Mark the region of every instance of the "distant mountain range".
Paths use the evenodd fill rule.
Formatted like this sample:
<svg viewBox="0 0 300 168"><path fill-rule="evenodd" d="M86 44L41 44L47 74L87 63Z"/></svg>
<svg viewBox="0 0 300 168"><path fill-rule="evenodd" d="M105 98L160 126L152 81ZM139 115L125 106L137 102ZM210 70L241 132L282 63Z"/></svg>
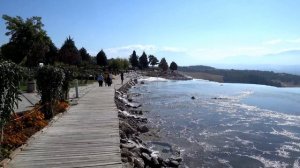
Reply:
<svg viewBox="0 0 300 168"><path fill-rule="evenodd" d="M233 83L243 83L258 84L274 86L279 87L299 87L300 85L300 77L299 75L295 75L284 73L276 73L270 70L266 71L257 70L257 66L255 70L235 70L231 68L232 69L218 69L210 66L198 65L196 66L186 66L178 67L178 70L184 73L189 76L191 76L194 78L204 79L209 80L220 82Z"/></svg>
<svg viewBox="0 0 300 168"><path fill-rule="evenodd" d="M274 54L269 54L261 56L236 56L227 58L222 61L222 64L209 64L212 66L222 69L228 69L249 70L256 70L271 71L283 73L288 73L293 74L300 75L300 50L288 50L290 51L286 51ZM231 64L234 62L236 64Z"/></svg>
<svg viewBox="0 0 300 168"><path fill-rule="evenodd" d="M252 65L246 64L234 64L236 65L230 64L212 64L212 66L213 66L220 69L228 69L245 70L256 70L267 71L271 71L279 73L287 73L296 75L300 75L300 65L279 65L261 64L256 64Z"/></svg>

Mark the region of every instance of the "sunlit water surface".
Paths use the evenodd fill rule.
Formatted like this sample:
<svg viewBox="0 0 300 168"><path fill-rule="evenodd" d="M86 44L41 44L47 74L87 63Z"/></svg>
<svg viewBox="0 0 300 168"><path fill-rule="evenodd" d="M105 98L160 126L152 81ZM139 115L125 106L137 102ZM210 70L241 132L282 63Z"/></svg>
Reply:
<svg viewBox="0 0 300 168"><path fill-rule="evenodd" d="M238 168L243 167L289 167L300 168L300 88L278 88L260 85L242 84L223 84L201 80L181 81L174 81L162 80L158 81L154 78L149 78L145 80L145 84L131 89L130 93L140 93L140 97L135 97L135 101L141 102L144 109L149 111L147 115L151 125L161 130L161 141L179 147L184 160L183 165L187 167L234 167ZM193 95L196 99L190 99Z"/></svg>

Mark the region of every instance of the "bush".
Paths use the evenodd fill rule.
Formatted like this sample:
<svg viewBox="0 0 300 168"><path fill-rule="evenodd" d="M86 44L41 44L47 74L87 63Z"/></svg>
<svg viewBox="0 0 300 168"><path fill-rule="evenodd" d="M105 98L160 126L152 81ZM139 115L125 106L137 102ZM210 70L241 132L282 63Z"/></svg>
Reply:
<svg viewBox="0 0 300 168"><path fill-rule="evenodd" d="M41 103L43 107L42 110L45 115L46 119L49 119L53 117L53 110L55 102L60 98L61 92L62 87L65 76L63 70L59 68L57 68L50 66L45 66L40 68L39 68L37 72L37 84L38 90L41 94Z"/></svg>
<svg viewBox="0 0 300 168"><path fill-rule="evenodd" d="M65 75L65 77L62 84L61 94L60 95L61 100L63 100L67 101L68 99L68 95L70 87L71 80L72 81L74 78L74 73L71 68L63 68L63 71Z"/></svg>
<svg viewBox="0 0 300 168"><path fill-rule="evenodd" d="M6 123L9 120L14 109L14 105L17 105L17 100L20 100L19 96L20 92L18 88L19 81L21 77L21 68L17 65L16 64L9 61L0 61L0 117L1 137L1 144L3 141L3 130Z"/></svg>

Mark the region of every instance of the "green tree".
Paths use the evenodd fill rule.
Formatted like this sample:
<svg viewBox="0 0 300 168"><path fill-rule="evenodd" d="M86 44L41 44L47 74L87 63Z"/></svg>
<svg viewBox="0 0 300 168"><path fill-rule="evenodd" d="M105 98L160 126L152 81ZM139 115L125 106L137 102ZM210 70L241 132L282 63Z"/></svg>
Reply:
<svg viewBox="0 0 300 168"><path fill-rule="evenodd" d="M113 59L113 58L109 60L109 65L110 69L114 70L115 71L125 70L128 69L129 65L129 63L127 59L123 59L119 58Z"/></svg>
<svg viewBox="0 0 300 168"><path fill-rule="evenodd" d="M148 63L149 65L148 58L145 52L144 51L139 59L139 64L142 70L143 69L148 68Z"/></svg>
<svg viewBox="0 0 300 168"><path fill-rule="evenodd" d="M127 70L129 67L129 63L128 59L123 59L121 60L123 65L123 70Z"/></svg>
<svg viewBox="0 0 300 168"><path fill-rule="evenodd" d="M51 42L49 46L49 49L45 56L45 64L48 65L48 64L53 65L56 60L57 62L58 58L58 50L56 46L55 46L53 42Z"/></svg>
<svg viewBox="0 0 300 168"><path fill-rule="evenodd" d="M3 59L12 61L13 62L17 64L21 63L21 62L24 58L23 54L22 53L22 47L18 46L14 43L12 42L8 42L10 43L4 44L1 46L2 55Z"/></svg>
<svg viewBox="0 0 300 168"><path fill-rule="evenodd" d="M4 62L0 62L0 110L0 119L1 135L1 139L0 145L3 142L3 135L4 137L3 129L5 125L9 120L14 109L14 106L17 105L17 101L21 99L19 98L20 92L18 88L19 81L21 77L21 71L20 67L16 65L16 64L9 61L2 61ZM1 145L0 146L0 152L2 152L1 147Z"/></svg>
<svg viewBox="0 0 300 168"><path fill-rule="evenodd" d="M99 66L107 66L108 65L108 61L105 53L102 49L97 55L96 57L97 63Z"/></svg>
<svg viewBox="0 0 300 168"><path fill-rule="evenodd" d="M19 64L20 63L30 67L37 66L39 62L44 62L46 52L49 50L50 39L47 35L45 30L42 29L44 25L43 24L40 17L33 16L35 17L28 18L24 21L20 16L15 17L11 17L7 15L3 15L2 17L6 22L6 29L9 31L4 34L10 37L10 41L8 45L1 47L6 47L5 51L3 55L6 59L9 59ZM15 50L13 51L6 51L8 50Z"/></svg>
<svg viewBox="0 0 300 168"><path fill-rule="evenodd" d="M159 62L159 61L155 56L151 55L148 56L149 62L152 67L158 64Z"/></svg>
<svg viewBox="0 0 300 168"><path fill-rule="evenodd" d="M96 65L97 65L97 57L93 56L91 56L91 64Z"/></svg>
<svg viewBox="0 0 300 168"><path fill-rule="evenodd" d="M167 71L168 69L168 64L165 58L162 58L159 64L159 69L160 67L163 71Z"/></svg>
<svg viewBox="0 0 300 168"><path fill-rule="evenodd" d="M172 71L177 70L177 64L175 62L171 62L170 67L170 68Z"/></svg>
<svg viewBox="0 0 300 168"><path fill-rule="evenodd" d="M121 66L120 61L119 63L116 59L112 58L109 60L108 59L109 64L109 68L110 70L115 71L119 70Z"/></svg>
<svg viewBox="0 0 300 168"><path fill-rule="evenodd" d="M64 63L66 64L75 65L79 65L81 63L81 59L80 54L77 48L73 39L69 36L65 41L60 50L59 51L59 61Z"/></svg>
<svg viewBox="0 0 300 168"><path fill-rule="evenodd" d="M134 50L132 54L130 56L129 60L132 67L134 67L134 68L139 66L138 56L136 55L136 51Z"/></svg>
<svg viewBox="0 0 300 168"><path fill-rule="evenodd" d="M91 55L90 57L89 53L87 53L87 50L83 47L79 50L82 60L83 61L87 61L88 63L91 59Z"/></svg>
<svg viewBox="0 0 300 168"><path fill-rule="evenodd" d="M54 115L53 110L55 102L59 99L61 95L61 91L64 79L65 79L65 75L62 69L60 68L55 67L51 66L44 66L40 68L39 68L37 72L37 82L38 90L41 94L41 104L43 105L43 109L42 110L44 114L46 119L51 119Z"/></svg>

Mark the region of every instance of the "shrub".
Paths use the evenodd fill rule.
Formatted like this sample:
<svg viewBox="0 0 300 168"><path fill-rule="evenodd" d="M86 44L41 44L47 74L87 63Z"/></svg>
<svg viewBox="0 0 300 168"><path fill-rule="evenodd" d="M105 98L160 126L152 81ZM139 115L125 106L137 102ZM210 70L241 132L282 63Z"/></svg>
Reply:
<svg viewBox="0 0 300 168"><path fill-rule="evenodd" d="M65 75L65 77L62 83L61 93L60 97L62 101L63 100L67 101L68 99L68 95L70 87L70 84L71 82L74 78L74 73L71 68L63 68L63 71Z"/></svg>
<svg viewBox="0 0 300 168"><path fill-rule="evenodd" d="M12 113L14 109L14 105L17 105L17 100L20 100L19 96L20 92L18 88L19 81L21 77L21 68L17 65L14 63L7 61L0 61L0 117L1 137L1 144L2 144L4 136L3 131L5 125L10 118Z"/></svg>
<svg viewBox="0 0 300 168"><path fill-rule="evenodd" d="M45 119L49 119L53 117L53 110L55 102L58 100L61 93L62 86L64 81L65 77L63 70L59 68L57 68L50 66L46 66L39 68L37 72L37 84L38 90L41 94L41 103L43 107L42 110L45 115Z"/></svg>

